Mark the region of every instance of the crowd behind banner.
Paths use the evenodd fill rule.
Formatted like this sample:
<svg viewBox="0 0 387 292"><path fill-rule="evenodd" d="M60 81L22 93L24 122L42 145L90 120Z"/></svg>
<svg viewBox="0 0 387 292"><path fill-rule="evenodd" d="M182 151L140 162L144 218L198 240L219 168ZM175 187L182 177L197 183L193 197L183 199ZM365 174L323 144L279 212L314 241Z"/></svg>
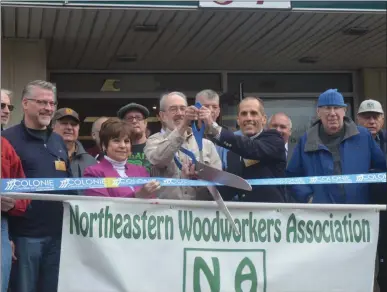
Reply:
<svg viewBox="0 0 387 292"><path fill-rule="evenodd" d="M82 177L101 178L158 177L192 179L198 178L194 163L181 150L182 146L206 164L247 179L341 175L386 172L386 133L383 129L384 123L384 113L380 102L370 99L362 102L357 113L357 123L346 116L347 106L341 93L335 89L326 90L318 98L316 113L318 118L301 138L293 149L289 143L292 130L291 118L282 111L268 118L265 113L264 101L258 97L247 96L239 104L237 110L237 123L240 131L234 132L219 124L220 108L219 94L209 89L198 92L195 100L204 106L199 108L187 103L187 97L181 92L170 92L161 96L159 117L162 125L161 131L150 135L147 129L148 109L141 104L131 103L117 110L117 118L100 117L93 123L91 135L96 144L93 148L85 150L78 138L81 121L77 112L70 108L57 108L56 87L47 81L36 80L27 84L20 96L12 96L12 92L1 89L1 158L2 178L61 178ZM57 292L61 244L63 206L60 202L17 200L1 195L2 251L2 292ZM335 204L386 204L387 184L352 183L348 184L278 185L254 185L251 191L244 191L230 187L222 186L216 187L225 201L285 203L289 202ZM207 187L178 186L165 188L155 179L142 186L94 189L59 192L76 195L136 198L153 198L183 200L213 200ZM386 215L381 213L379 245L376 266L374 291L387 289L385 281L387 270L384 259L387 255ZM23 118L19 124L12 127L6 127L15 104L20 102L23 112ZM206 129L202 149L197 145L191 126L193 121Z"/></svg>

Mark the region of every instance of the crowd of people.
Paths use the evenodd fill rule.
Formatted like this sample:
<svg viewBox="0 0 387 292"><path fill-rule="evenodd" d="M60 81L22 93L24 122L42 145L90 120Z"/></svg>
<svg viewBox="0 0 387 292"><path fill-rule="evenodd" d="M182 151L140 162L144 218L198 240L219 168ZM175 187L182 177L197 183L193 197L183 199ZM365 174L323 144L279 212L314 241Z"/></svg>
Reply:
<svg viewBox="0 0 387 292"><path fill-rule="evenodd" d="M205 163L247 179L339 175L379 172L386 172L386 133L383 129L384 123L384 112L380 103L371 99L363 101L358 110L356 122L346 116L347 106L341 93L335 89L328 89L317 98L317 120L301 138L293 149L288 141L292 133L292 119L284 112L276 113L268 118L265 112L264 101L258 97L247 96L238 104L236 119L239 129L236 133L218 123L221 110L219 96L216 92L206 89L196 94L196 101L204 105L200 108L187 104L187 97L181 92L170 92L161 96L159 117L162 127L161 131L149 135L147 127L148 109L141 104L131 103L117 110L117 117L100 117L93 123L91 135L95 142L94 148L85 150L78 138L82 122L77 112L70 108L57 108L56 87L48 81L35 80L27 84L19 97L12 96L12 92L1 89L1 176L5 178L136 177L159 177L197 179L193 162L179 150L183 147L193 152L197 158L201 157ZM1 195L2 255L2 292L57 292L60 256L63 206L60 202L18 200ZM254 186L250 192L223 186L218 189L225 201L285 203L289 202L337 204L386 204L387 184L357 184L346 184L294 185L287 187L282 185ZM71 191L66 193L93 196L173 199L182 200L213 200L206 187L187 186L163 187L155 180L142 186ZM387 254L382 248L386 240L383 232L386 226L382 215L376 273L380 275L379 284L383 286L384 258ZM197 122L199 127L205 125L206 129L202 152L200 152L191 128L192 122ZM23 117L19 124L6 128L14 105L21 102ZM176 156L182 164L181 170L175 162ZM375 278L375 292L380 287Z"/></svg>

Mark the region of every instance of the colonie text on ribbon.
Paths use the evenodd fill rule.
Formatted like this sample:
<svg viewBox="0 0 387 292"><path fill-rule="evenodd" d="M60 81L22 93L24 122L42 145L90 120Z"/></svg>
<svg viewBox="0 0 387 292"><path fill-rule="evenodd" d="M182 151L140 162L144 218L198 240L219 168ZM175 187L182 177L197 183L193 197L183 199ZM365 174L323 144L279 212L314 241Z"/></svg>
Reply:
<svg viewBox="0 0 387 292"><path fill-rule="evenodd" d="M212 182L201 180L195 180L153 177L135 178L66 178L62 179L56 178L38 178L16 179L1 179L1 193L18 192L62 191L69 190L82 190L90 188L110 188L125 187L145 184L150 181L155 180L159 182L161 186L203 186L220 185ZM371 173L367 174L344 175L330 176L299 177L289 178L259 179L251 179L246 181L251 185L285 185L330 184L372 183L386 183L386 173Z"/></svg>
<svg viewBox="0 0 387 292"><path fill-rule="evenodd" d="M119 240L155 240L168 241L178 240L190 242L216 242L287 243L370 243L371 235L370 221L366 219L352 219L352 213L347 213L342 216L335 216L331 213L327 213L325 218L318 220L302 220L292 212L285 220L270 218L260 218L257 213L250 212L243 218L234 219L240 234L235 234L226 218L222 218L219 211L214 211L211 217L196 216L194 211L180 209L176 211L178 216L164 215L157 215L147 214L146 210L142 214L112 213L108 204L97 212L84 212L79 205L70 206L70 217L69 234L91 238L113 238Z"/></svg>

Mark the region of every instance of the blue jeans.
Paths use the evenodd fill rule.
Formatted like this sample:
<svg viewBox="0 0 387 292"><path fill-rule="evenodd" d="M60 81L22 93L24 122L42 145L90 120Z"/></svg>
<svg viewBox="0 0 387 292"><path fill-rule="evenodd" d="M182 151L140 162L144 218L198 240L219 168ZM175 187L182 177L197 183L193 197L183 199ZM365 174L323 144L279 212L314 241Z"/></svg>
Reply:
<svg viewBox="0 0 387 292"><path fill-rule="evenodd" d="M26 237L14 237L15 249L17 260L13 266L11 278L11 288L12 292L57 292L59 269L61 245L61 239L49 237L36 238Z"/></svg>
<svg viewBox="0 0 387 292"><path fill-rule="evenodd" d="M11 270L12 262L12 252L8 231L8 220L2 216L1 219L1 269L2 277L1 292L7 292Z"/></svg>

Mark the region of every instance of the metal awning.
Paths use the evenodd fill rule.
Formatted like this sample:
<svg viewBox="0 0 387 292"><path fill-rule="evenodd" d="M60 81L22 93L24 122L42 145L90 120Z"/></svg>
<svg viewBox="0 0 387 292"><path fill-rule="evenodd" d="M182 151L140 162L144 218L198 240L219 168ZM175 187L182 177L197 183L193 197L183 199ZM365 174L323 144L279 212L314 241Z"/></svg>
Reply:
<svg viewBox="0 0 387 292"><path fill-rule="evenodd" d="M239 70L281 71L306 70L353 70L366 67L386 67L386 14L339 12L307 12L243 10L236 11L224 10L133 10L82 8L65 9L61 8L25 7L2 7L2 34L5 39L45 39L47 43L48 67L53 70ZM362 34L346 34L349 29L367 30ZM136 30L135 25L140 25L143 29Z"/></svg>

